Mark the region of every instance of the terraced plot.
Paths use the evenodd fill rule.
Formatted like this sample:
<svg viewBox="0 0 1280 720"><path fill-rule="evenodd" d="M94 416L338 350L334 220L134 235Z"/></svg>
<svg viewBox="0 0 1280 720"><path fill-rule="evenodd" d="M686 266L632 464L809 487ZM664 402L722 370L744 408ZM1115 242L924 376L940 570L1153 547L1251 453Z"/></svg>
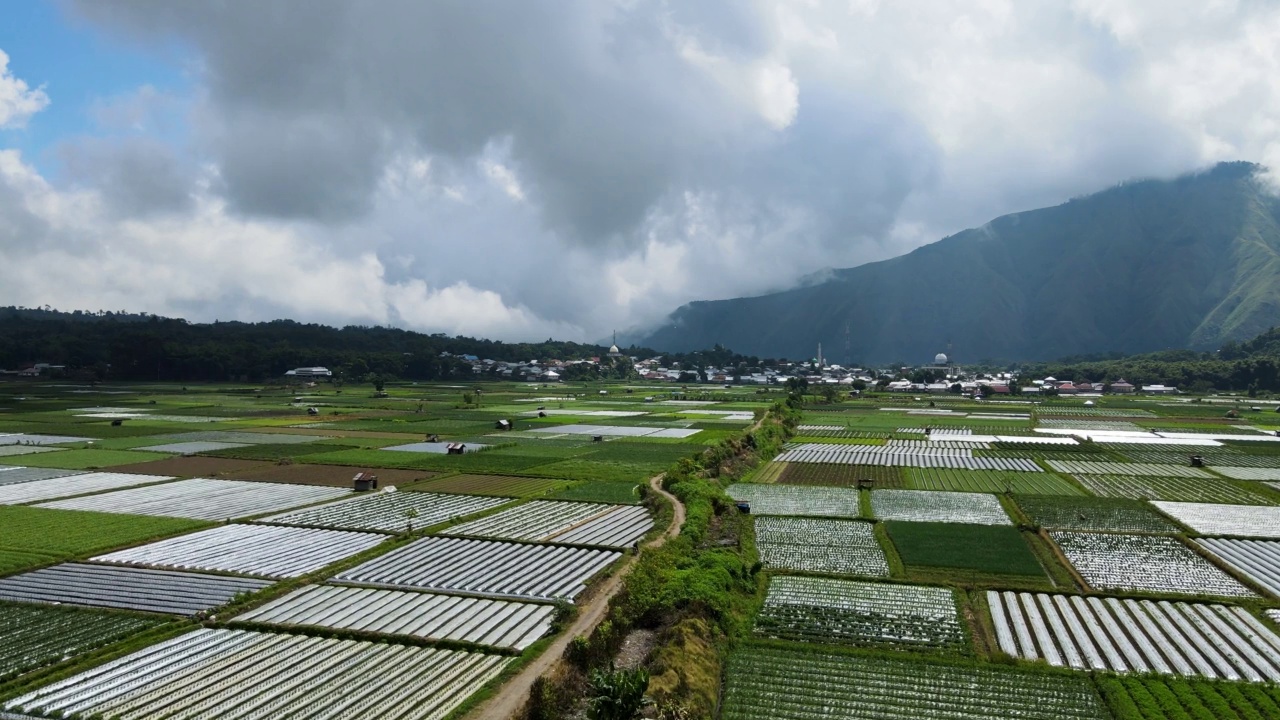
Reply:
<svg viewBox="0 0 1280 720"><path fill-rule="evenodd" d="M755 626L756 634L775 638L905 649L957 649L967 644L967 636L958 617L955 599L950 590L932 587L791 576L774 576Z"/></svg>
<svg viewBox="0 0 1280 720"><path fill-rule="evenodd" d="M1280 538L1280 507L1268 506L1247 506L1218 504L1153 501L1151 504L1196 532L1205 535L1218 535L1275 538Z"/></svg>
<svg viewBox="0 0 1280 720"><path fill-rule="evenodd" d="M622 555L615 551L441 537L428 537L339 574L335 579L345 583L395 588L434 590L472 595L514 599L571 600L584 590L589 579Z"/></svg>
<svg viewBox="0 0 1280 720"><path fill-rule="evenodd" d="M245 525L228 525L91 558L94 562L115 563L185 570L203 570L239 573L266 578L284 578L301 576L366 550L386 540L386 535L369 533L289 527Z"/></svg>
<svg viewBox="0 0 1280 720"><path fill-rule="evenodd" d="M1015 501L1023 511L1035 524L1048 529L1059 529L1116 532L1176 533L1180 530L1177 525L1161 515L1145 502L1123 498L1073 498L1034 496L1018 496Z"/></svg>
<svg viewBox="0 0 1280 720"><path fill-rule="evenodd" d="M102 647L163 623L163 619L70 608L57 608L22 605L0 604L0 681Z"/></svg>
<svg viewBox="0 0 1280 720"><path fill-rule="evenodd" d="M1145 463L1093 462L1051 460L1047 463L1056 471L1070 474L1105 475L1119 475L1213 479L1213 475L1201 469L1192 467L1173 465Z"/></svg>
<svg viewBox="0 0 1280 720"><path fill-rule="evenodd" d="M1108 475L1076 475L1072 476L1090 491L1099 496L1149 500L1221 503L1252 505L1274 505L1271 499L1231 481L1181 478Z"/></svg>
<svg viewBox="0 0 1280 720"><path fill-rule="evenodd" d="M261 717L350 717L424 720L443 717L501 671L511 658L495 655L368 642L218 629L199 629L15 698L4 705L5 710L49 716L224 718L249 713Z"/></svg>
<svg viewBox="0 0 1280 720"><path fill-rule="evenodd" d="M1276 597L1280 597L1280 542L1275 541L1206 538L1193 541L1198 545L1223 561L1254 583Z"/></svg>
<svg viewBox="0 0 1280 720"><path fill-rule="evenodd" d="M422 492L382 492L263 518L259 522L370 531L395 532L406 531L409 526L419 529L432 526L456 518L463 517L495 508L509 502L510 498L439 494Z"/></svg>
<svg viewBox="0 0 1280 720"><path fill-rule="evenodd" d="M227 576L87 564L68 563L0 579L0 599L23 602L75 605L88 607L111 608L180 615L192 615L224 605L240 594L253 592L273 584L268 581Z"/></svg>
<svg viewBox="0 0 1280 720"><path fill-rule="evenodd" d="M1000 493L1010 492L1024 494L1078 496L1085 494L1083 490L1066 480L1050 473L1032 473L964 470L933 468L912 468L907 470L908 485L911 489L967 492Z"/></svg>
<svg viewBox="0 0 1280 720"><path fill-rule="evenodd" d="M560 501L533 501L447 530L445 534L518 540L536 540L615 547L626 547L633 544L653 527L653 523L646 508L639 506L626 506Z"/></svg>
<svg viewBox="0 0 1280 720"><path fill-rule="evenodd" d="M989 591L987 595L1001 651L1028 660L1045 659L1049 664L1083 670L1146 673L1268 682L1280 681L1280 638L1242 608L1192 603L1019 593Z"/></svg>
<svg viewBox="0 0 1280 720"><path fill-rule="evenodd" d="M335 586L308 586L238 617L235 621L352 630L390 635L463 642L522 651L550 631L555 610L553 605L524 603L418 592Z"/></svg>
<svg viewBox="0 0 1280 720"><path fill-rule="evenodd" d="M69 474L63 471L58 477L0 485L0 504L6 505L30 503L62 497L66 497L171 480L172 477L105 472Z"/></svg>
<svg viewBox="0 0 1280 720"><path fill-rule="evenodd" d="M1049 534L1087 583L1095 589L1146 592L1156 594L1184 594L1232 597L1254 597L1255 593L1173 538L1142 535L1115 535L1057 531Z"/></svg>
<svg viewBox="0 0 1280 720"><path fill-rule="evenodd" d="M757 544L762 562L766 567L789 570L881 577L888 577L889 569L883 549L879 546L870 523L860 521L783 517L755 517L754 522Z"/></svg>
<svg viewBox="0 0 1280 720"><path fill-rule="evenodd" d="M995 665L965 666L875 657L747 646L729 656L722 718L726 720L989 720L1011 718L1026 720L1101 720L1111 716L1087 679L1019 670Z"/></svg>
<svg viewBox="0 0 1280 720"><path fill-rule="evenodd" d="M855 518L860 515L859 493L852 489L828 487L741 483L732 485L725 492L736 501L749 503L753 514L772 515L846 517Z"/></svg>
<svg viewBox="0 0 1280 720"><path fill-rule="evenodd" d="M253 516L351 495L353 491L346 489L314 486L197 478L141 488L136 488L73 499L44 503L41 507L64 509L215 520L232 519Z"/></svg>
<svg viewBox="0 0 1280 720"><path fill-rule="evenodd" d="M1013 524L995 496L986 494L912 490L876 490L871 493L872 508L876 517L885 520L894 520L916 522L941 522L992 525L1009 525Z"/></svg>

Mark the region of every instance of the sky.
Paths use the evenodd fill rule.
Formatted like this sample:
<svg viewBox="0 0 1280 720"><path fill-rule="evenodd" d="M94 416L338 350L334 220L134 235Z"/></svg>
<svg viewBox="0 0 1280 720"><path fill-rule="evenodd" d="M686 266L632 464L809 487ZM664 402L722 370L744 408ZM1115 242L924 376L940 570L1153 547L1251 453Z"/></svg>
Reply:
<svg viewBox="0 0 1280 720"><path fill-rule="evenodd" d="M166 0L7 3L0 26L0 304L157 313L199 321L289 319L332 324L382 325L511 340L634 338L685 302L765 293L821 278L823 270L885 259L1008 213L1051 205L1134 178L1177 176L1225 160L1245 160L1280 169L1280 3L1275 0L698 0L558 0L553 6L524 0L271 0L176 3Z"/></svg>

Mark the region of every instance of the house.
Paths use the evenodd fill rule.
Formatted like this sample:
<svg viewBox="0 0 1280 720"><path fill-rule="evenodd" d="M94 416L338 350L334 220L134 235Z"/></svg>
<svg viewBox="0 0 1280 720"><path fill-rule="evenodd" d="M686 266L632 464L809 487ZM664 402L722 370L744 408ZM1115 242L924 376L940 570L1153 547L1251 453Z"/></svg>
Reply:
<svg viewBox="0 0 1280 720"><path fill-rule="evenodd" d="M285 372L286 377L302 379L305 378L323 378L327 379L332 378L333 373L328 368L322 367L301 367Z"/></svg>
<svg viewBox="0 0 1280 720"><path fill-rule="evenodd" d="M1161 395L1166 394L1178 394L1177 388L1172 386L1166 386L1162 384L1155 384L1153 385L1146 385L1142 386L1142 392L1150 394L1157 394Z"/></svg>
<svg viewBox="0 0 1280 720"><path fill-rule="evenodd" d="M1133 393L1136 387L1122 378L1116 382L1110 384L1110 388L1111 392L1120 394L1129 393Z"/></svg>

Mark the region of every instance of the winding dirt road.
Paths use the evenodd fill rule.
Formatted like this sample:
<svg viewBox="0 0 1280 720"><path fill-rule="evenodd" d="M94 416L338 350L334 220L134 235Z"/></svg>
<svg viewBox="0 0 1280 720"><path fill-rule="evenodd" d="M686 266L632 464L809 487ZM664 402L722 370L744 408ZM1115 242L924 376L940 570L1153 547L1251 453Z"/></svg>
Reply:
<svg viewBox="0 0 1280 720"><path fill-rule="evenodd" d="M547 649L502 686L494 696L467 715L465 720L510 720L521 710L528 698L533 681L551 671L561 660L570 641L580 635L589 635L605 617L610 600L620 591L623 581L639 557L638 553L629 557L625 564L599 587L588 602L580 607L576 620ZM685 521L685 508L679 500L661 487L662 474L649 479L651 489L669 500L674 508L672 522L663 534L647 543L643 547L659 547L669 539L678 536Z"/></svg>

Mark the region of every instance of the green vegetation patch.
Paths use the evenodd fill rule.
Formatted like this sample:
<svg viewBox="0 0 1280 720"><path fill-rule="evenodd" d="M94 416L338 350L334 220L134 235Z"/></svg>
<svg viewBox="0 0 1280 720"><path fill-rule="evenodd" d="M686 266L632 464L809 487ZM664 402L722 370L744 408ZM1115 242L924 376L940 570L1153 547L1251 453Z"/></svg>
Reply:
<svg viewBox="0 0 1280 720"><path fill-rule="evenodd" d="M53 560L93 553L207 526L207 522L186 519L62 510L24 506L2 506L0 510L0 552L17 551L15 559L28 552Z"/></svg>
<svg viewBox="0 0 1280 720"><path fill-rule="evenodd" d="M572 459L519 470L525 474L575 481L603 481L640 483L659 473L663 468L650 465L636 465L620 463L598 463L583 459Z"/></svg>
<svg viewBox="0 0 1280 720"><path fill-rule="evenodd" d="M109 644L165 623L166 619L66 607L20 605L0 603L0 681L46 666Z"/></svg>
<svg viewBox="0 0 1280 720"><path fill-rule="evenodd" d="M888 521L884 525L904 565L909 566L955 569L1002 575L1044 576L1044 571L1018 530L1009 526L994 526L948 523L928 523Z"/></svg>
<svg viewBox="0 0 1280 720"><path fill-rule="evenodd" d="M908 485L910 489L998 493L1021 493L1043 495L1085 495L1084 491L1069 481L1051 473L1013 472L986 470L970 470L947 468L907 468Z"/></svg>
<svg viewBox="0 0 1280 720"><path fill-rule="evenodd" d="M432 479L415 485L410 489L427 492L470 494L515 497L527 497L540 495L563 487L566 483L562 480L509 476L466 474L460 474L438 479Z"/></svg>
<svg viewBox="0 0 1280 720"><path fill-rule="evenodd" d="M1280 717L1280 686L1272 684L1240 683L1156 676L1128 676L1124 677L1099 677L1096 682L1116 720L1267 720Z"/></svg>
<svg viewBox="0 0 1280 720"><path fill-rule="evenodd" d="M201 454L216 457L259 460L277 460L285 457L296 459L309 455L350 450L349 446L334 444L310 443L292 443L288 444L261 444L213 451Z"/></svg>
<svg viewBox="0 0 1280 720"><path fill-rule="evenodd" d="M1176 524L1166 518L1145 502L1125 498L1017 496L1016 503L1034 523L1045 528L1058 529L1129 532L1176 533L1181 530Z"/></svg>
<svg viewBox="0 0 1280 720"><path fill-rule="evenodd" d="M640 503L639 484L631 482L609 482L588 482L572 485L549 495L548 499L596 502L616 504L636 504Z"/></svg>
<svg viewBox="0 0 1280 720"><path fill-rule="evenodd" d="M21 464L30 467L38 467L79 470L105 468L150 461L165 458L166 454L151 452L120 450L74 449L61 452L23 456Z"/></svg>
<svg viewBox="0 0 1280 720"><path fill-rule="evenodd" d="M655 470L659 470L683 458L688 457L702 450L700 446L683 443L657 443L613 441L604 443L598 450L582 457L583 459L599 462L616 462L626 464L652 466Z"/></svg>

